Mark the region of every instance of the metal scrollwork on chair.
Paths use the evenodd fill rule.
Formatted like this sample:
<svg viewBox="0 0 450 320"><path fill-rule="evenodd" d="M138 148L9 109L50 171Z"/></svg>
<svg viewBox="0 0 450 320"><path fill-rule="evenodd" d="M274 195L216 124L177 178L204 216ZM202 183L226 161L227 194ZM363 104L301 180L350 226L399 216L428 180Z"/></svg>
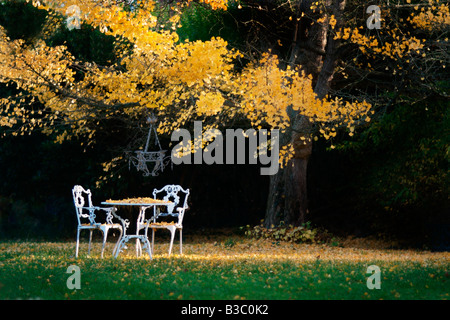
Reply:
<svg viewBox="0 0 450 320"><path fill-rule="evenodd" d="M158 229L165 229L169 230L171 234L168 254L171 255L175 234L178 229L180 240L180 254L182 254L182 234L184 213L188 208L188 198L190 193L190 189L184 189L178 185L167 185L161 189L154 189L153 193L154 199L157 199L159 195L164 195L163 200L171 202L163 207L153 207L153 216L145 220L145 212L147 208L142 208L138 221L137 226L138 233L140 229L145 229L145 237L148 237L148 229L152 230L151 252L153 253L153 249L155 240L155 231ZM171 222L162 222L160 218L172 217Z"/></svg>
<svg viewBox="0 0 450 320"><path fill-rule="evenodd" d="M89 189L85 190L81 185L75 185L72 192L78 222L75 257L78 257L80 237L80 232L83 230L90 230L88 254L90 254L92 238L92 234L94 230L98 230L102 232L103 238L101 253L102 259L108 234L110 229L117 229L120 231L119 240L114 247L113 254L114 254L124 231L129 224L129 222L123 220L115 214L115 208L111 207L107 208L94 206L91 199L92 195ZM96 216L95 212L102 212L106 214L105 222L96 221L97 216ZM112 222L114 217L118 218L122 224Z"/></svg>
<svg viewBox="0 0 450 320"><path fill-rule="evenodd" d="M163 150L160 143L158 138L155 124L157 120L153 115L147 118L147 121L150 125L146 143L144 150L140 150L134 151L135 155L128 154L129 161L129 165L131 168L131 164L136 167L137 171L142 171L144 176L157 176L159 173L159 171L163 172L165 167L167 167L171 161L171 157L165 155L167 150ZM155 145L159 147L159 150L153 151L148 151L151 138L153 132L155 136ZM149 163L153 163L155 164L151 172L148 166Z"/></svg>

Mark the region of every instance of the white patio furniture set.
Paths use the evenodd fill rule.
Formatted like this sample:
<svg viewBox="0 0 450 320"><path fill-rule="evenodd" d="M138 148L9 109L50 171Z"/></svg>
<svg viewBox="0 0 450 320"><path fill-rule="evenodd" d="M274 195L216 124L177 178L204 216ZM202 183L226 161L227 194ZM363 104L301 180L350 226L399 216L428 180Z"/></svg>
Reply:
<svg viewBox="0 0 450 320"><path fill-rule="evenodd" d="M136 243L136 255L141 256L143 248L148 254L151 260L154 251L155 233L156 229L165 229L170 231L170 236L169 255L171 254L176 231L179 230L180 246L180 254L182 254L182 238L183 220L185 212L188 208L187 202L190 191L178 185L167 185L160 189L154 189L153 194L153 198L140 198L121 200L108 200L101 203L103 205L107 205L109 207L102 207L94 206L92 202L92 194L90 190L85 190L81 185L75 185L72 191L78 222L75 256L78 258L80 238L80 234L82 230L90 230L89 241L88 254L90 254L93 230L97 230L101 231L103 235L101 257L103 258L104 251L109 229L118 229L120 233L117 243L115 245L112 253L115 258L126 249L126 245L130 240L135 239ZM130 223L129 219L123 219L117 212L119 206L135 206L139 207L139 212L136 225L136 234L131 234L127 233ZM148 229L152 229L151 245L148 236ZM106 216L100 222L99 213L103 213ZM164 221L165 218L170 218L169 221ZM146 212L151 211L151 216ZM162 200L157 198L162 196Z"/></svg>

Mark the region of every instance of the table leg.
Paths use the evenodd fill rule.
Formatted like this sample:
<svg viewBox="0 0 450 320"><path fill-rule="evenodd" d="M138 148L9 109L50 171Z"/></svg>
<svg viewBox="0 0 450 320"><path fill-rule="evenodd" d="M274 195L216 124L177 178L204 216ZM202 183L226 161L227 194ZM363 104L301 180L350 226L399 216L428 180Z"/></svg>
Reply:
<svg viewBox="0 0 450 320"><path fill-rule="evenodd" d="M120 234L118 238L118 240L115 245L113 249L113 255L114 257L117 250L118 250L119 244L121 240L123 233L123 231L121 227L120 230Z"/></svg>
<svg viewBox="0 0 450 320"><path fill-rule="evenodd" d="M136 239L136 241L141 241L143 244L143 249L147 250L150 260L152 259L152 256L150 248L150 244L148 240L145 236L141 235L124 235L120 241L115 253L115 257L116 259L119 253L124 251L127 242L132 239Z"/></svg>

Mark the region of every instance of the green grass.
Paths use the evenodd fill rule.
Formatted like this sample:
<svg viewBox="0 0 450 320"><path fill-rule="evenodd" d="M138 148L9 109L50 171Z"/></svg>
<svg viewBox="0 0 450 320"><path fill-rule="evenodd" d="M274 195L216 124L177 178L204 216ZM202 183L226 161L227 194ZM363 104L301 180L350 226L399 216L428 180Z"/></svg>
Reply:
<svg viewBox="0 0 450 320"><path fill-rule="evenodd" d="M58 300L95 299L190 299L220 300L237 299L264 300L307 299L448 299L449 289L449 253L437 253L345 248L309 245L281 244L236 238L233 246L226 245L231 240L203 239L185 240L183 256L178 255L178 245L174 246L174 254L170 257L163 253L167 247L160 244L152 262L146 257L135 258L133 245L117 259L110 257L111 243L107 245L108 255L103 259L99 258L100 243L95 243L91 257L87 256L87 244L83 243L79 259L74 259L74 242L0 242L0 299L54 299ZM368 290L366 282L370 274L366 274L367 267L374 264L381 268L381 289ZM70 275L66 270L71 264L80 267L81 289L69 290L66 283Z"/></svg>

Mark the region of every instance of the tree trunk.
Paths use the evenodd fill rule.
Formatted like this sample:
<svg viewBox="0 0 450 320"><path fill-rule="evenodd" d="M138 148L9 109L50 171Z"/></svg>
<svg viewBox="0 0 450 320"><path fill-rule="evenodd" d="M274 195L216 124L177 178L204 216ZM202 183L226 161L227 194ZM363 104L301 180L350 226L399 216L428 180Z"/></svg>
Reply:
<svg viewBox="0 0 450 320"><path fill-rule="evenodd" d="M311 131L311 123L303 116L299 114L291 115L293 126L281 137L280 146L290 141L294 147L294 156L284 168L270 178L269 194L264 223L265 228L277 227L282 221L286 225L298 226L305 222L308 207L307 184L307 168L312 149L312 142L308 140L301 140L300 137L308 135ZM332 34L327 35L327 24L317 25L312 26L309 32L308 47L314 46L314 50L309 50L299 58L299 62L305 71L316 79L315 92L320 99L326 96L329 90L329 85L332 79L336 63L336 52L337 44ZM345 6L345 0L335 0L332 6L333 13L337 21L336 28L342 23L342 12ZM294 50L298 50L299 46L294 44ZM297 42L297 34L293 42ZM298 56L296 52L290 56ZM325 51L325 56L319 53ZM331 0L326 3L331 5Z"/></svg>
<svg viewBox="0 0 450 320"><path fill-rule="evenodd" d="M308 162L312 149L312 143L301 140L300 137L308 133L311 129L311 125L305 117L298 115L295 122L296 126L283 135L280 140L280 144L291 142L294 147L294 156L283 169L280 169L275 175L271 176L270 181L269 194L264 225L267 229L273 226L277 226L282 222L287 225L291 225L298 226L305 222L305 218L307 211L307 170Z"/></svg>

